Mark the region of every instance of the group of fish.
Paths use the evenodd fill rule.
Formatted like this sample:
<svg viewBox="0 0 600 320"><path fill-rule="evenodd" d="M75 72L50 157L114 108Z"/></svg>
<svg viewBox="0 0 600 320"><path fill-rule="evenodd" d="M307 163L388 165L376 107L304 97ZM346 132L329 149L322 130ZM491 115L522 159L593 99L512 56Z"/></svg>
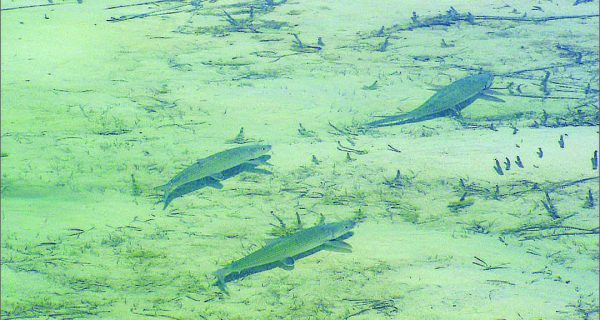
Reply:
<svg viewBox="0 0 600 320"><path fill-rule="evenodd" d="M344 242L340 238L349 236L356 222L345 220L339 222L324 224L301 230L291 235L271 240L262 248L216 271L217 284L222 291L228 292L225 284L227 276L236 275L254 268L262 267L274 264L287 270L294 269L294 258L314 250L326 249L347 252L351 252L351 246ZM238 147L220 152L199 160L178 174L167 183L155 189L164 191L163 200L166 207L173 198L205 186L211 186L217 188L222 188L221 181L241 172L254 169L257 165L266 163L270 156L264 154L270 151L271 146L258 144Z"/></svg>
<svg viewBox="0 0 600 320"><path fill-rule="evenodd" d="M236 261L232 262L214 273L217 280L216 284L222 291L227 292L225 282L244 273L251 273L254 269L259 271L274 267L280 267L287 270L294 269L294 260L321 250L331 250L341 252L351 252L351 246L343 240L352 235L352 230L356 223L351 220L322 224L301 230L296 233L267 241L265 246ZM195 190L208 186L220 189L222 181L245 171L256 171L258 165L266 164L270 157L267 153L272 149L270 145L255 144L242 146L222 151L197 161L178 174L165 184L156 188L164 192L163 198L164 208L174 199ZM462 78L442 88L418 108L403 114L386 116L374 121L366 123L365 127L372 128L397 125L422 121L458 113L477 99L481 98L497 102L503 102L499 98L492 96L494 92L490 89L494 76L489 73L481 73Z"/></svg>

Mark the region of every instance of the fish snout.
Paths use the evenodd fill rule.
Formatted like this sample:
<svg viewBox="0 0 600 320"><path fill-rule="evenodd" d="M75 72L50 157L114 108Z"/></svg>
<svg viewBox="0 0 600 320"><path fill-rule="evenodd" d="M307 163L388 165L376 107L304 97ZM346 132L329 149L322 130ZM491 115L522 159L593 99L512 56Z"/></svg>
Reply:
<svg viewBox="0 0 600 320"><path fill-rule="evenodd" d="M346 230L350 230L354 228L356 226L356 222L352 220L349 220L348 224L346 226Z"/></svg>

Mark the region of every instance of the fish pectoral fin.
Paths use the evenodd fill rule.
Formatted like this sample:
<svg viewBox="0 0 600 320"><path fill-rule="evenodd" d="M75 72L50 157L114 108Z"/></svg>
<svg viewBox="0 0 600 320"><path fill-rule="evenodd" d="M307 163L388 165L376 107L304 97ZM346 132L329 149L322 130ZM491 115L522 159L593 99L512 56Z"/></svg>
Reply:
<svg viewBox="0 0 600 320"><path fill-rule="evenodd" d="M481 99L494 102L505 102L504 100L488 94L483 93L479 95L478 98Z"/></svg>
<svg viewBox="0 0 600 320"><path fill-rule="evenodd" d="M339 238L336 239L339 239L335 241L341 241L346 239L354 235L354 231L350 231L346 233Z"/></svg>
<svg viewBox="0 0 600 320"><path fill-rule="evenodd" d="M280 267L286 270L293 270L294 268L294 260L292 257L288 257L280 261Z"/></svg>
<svg viewBox="0 0 600 320"><path fill-rule="evenodd" d="M252 168L245 171L247 172L259 174L264 174L268 175L272 174L272 172L268 170L257 168Z"/></svg>
<svg viewBox="0 0 600 320"><path fill-rule="evenodd" d="M352 252L352 246L349 244L343 241L339 240L332 240L328 241L323 244L323 248L326 250L338 252L348 253Z"/></svg>
<svg viewBox="0 0 600 320"><path fill-rule="evenodd" d="M218 189L222 189L223 187L223 185L217 180L213 180L211 181L210 181L207 185L213 188Z"/></svg>
<svg viewBox="0 0 600 320"><path fill-rule="evenodd" d="M461 117L462 119L462 114L460 109L458 108L450 108L447 112L448 115L452 117L460 119Z"/></svg>
<svg viewBox="0 0 600 320"><path fill-rule="evenodd" d="M248 161L245 162L245 164L253 165L255 166L265 164L269 164L266 162L270 159L260 158L256 158L258 159L252 159Z"/></svg>
<svg viewBox="0 0 600 320"><path fill-rule="evenodd" d="M226 179L225 178L225 177L223 173L219 173L209 176L211 178L218 181Z"/></svg>
<svg viewBox="0 0 600 320"><path fill-rule="evenodd" d="M498 91L491 89L487 89L483 91L484 94L491 95L506 95Z"/></svg>

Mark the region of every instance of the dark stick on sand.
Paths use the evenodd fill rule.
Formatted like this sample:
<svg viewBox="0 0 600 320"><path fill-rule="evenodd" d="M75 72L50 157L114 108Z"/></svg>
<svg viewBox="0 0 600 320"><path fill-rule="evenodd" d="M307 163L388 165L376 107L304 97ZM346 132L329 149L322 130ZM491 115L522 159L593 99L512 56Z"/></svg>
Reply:
<svg viewBox="0 0 600 320"><path fill-rule="evenodd" d="M143 2L141 3L129 4L114 6L108 7L104 9L106 10L130 7L136 6L149 5L161 3L166 2L184 2L181 0L158 0L156 1Z"/></svg>
<svg viewBox="0 0 600 320"><path fill-rule="evenodd" d="M48 4L32 5L23 6L4 8L0 8L0 11L4 11L22 9L33 8L38 7L42 7L58 5L63 4L61 3L46 3Z"/></svg>

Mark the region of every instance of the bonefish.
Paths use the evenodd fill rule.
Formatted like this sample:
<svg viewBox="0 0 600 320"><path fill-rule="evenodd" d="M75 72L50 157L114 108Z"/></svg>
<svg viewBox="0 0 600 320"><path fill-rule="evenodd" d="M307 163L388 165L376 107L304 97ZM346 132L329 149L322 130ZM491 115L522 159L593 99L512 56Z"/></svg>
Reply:
<svg viewBox="0 0 600 320"><path fill-rule="evenodd" d="M442 88L419 107L406 113L384 117L381 119L367 123L366 127L377 127L390 126L427 120L452 113L457 113L461 110L475 101L476 99L481 98L499 102L504 102L500 99L486 94L493 82L493 75L489 73L482 73L462 78Z"/></svg>
<svg viewBox="0 0 600 320"><path fill-rule="evenodd" d="M271 240L262 248L240 259L233 262L214 273L218 280L217 285L226 292L225 279L228 275L239 273L248 269L278 262L280 267L289 270L294 268L294 257L320 247L327 250L346 252L351 252L351 246L338 238L350 233L355 224L353 220L345 220L337 222L318 225L313 227L301 230L291 235Z"/></svg>
<svg viewBox="0 0 600 320"><path fill-rule="evenodd" d="M221 172L216 175L206 177L201 179L186 183L171 190L166 199L163 199L164 205L163 209L166 209L170 202L177 198L181 197L187 194L206 187L211 187L217 189L222 189L223 187L221 181L225 180L244 172L249 172L263 174L271 174L272 172L262 169L256 168L257 166L265 164L266 165L270 165L267 161L272 157L269 155L262 155L262 156Z"/></svg>
<svg viewBox="0 0 600 320"><path fill-rule="evenodd" d="M248 145L222 151L207 157L199 160L195 163L188 167L178 174L165 184L156 188L164 191L163 200L166 202L171 192L181 186L187 183L209 177L215 177L222 172L257 158L266 153L271 149L271 145Z"/></svg>

